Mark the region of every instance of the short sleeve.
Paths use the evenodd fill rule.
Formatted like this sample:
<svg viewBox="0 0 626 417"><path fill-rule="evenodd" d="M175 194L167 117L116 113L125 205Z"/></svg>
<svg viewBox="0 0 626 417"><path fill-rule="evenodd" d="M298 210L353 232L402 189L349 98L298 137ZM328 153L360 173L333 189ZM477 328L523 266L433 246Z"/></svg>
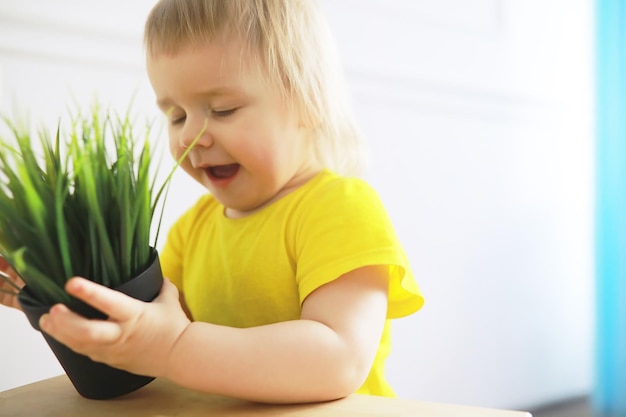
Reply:
<svg viewBox="0 0 626 417"><path fill-rule="evenodd" d="M412 274L407 257L399 241L389 217L378 195L373 188L361 180L336 177L336 179L309 196L310 200L300 220L297 235L297 278L301 302L314 290L346 273L361 267L375 265L386 265L389 269L389 290L388 319L406 316L420 309L423 304L422 294Z"/></svg>

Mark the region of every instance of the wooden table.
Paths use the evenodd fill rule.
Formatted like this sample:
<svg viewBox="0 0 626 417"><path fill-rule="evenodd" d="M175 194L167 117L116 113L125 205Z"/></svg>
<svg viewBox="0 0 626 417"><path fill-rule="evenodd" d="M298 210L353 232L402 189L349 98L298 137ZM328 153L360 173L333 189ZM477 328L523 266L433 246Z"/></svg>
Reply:
<svg viewBox="0 0 626 417"><path fill-rule="evenodd" d="M156 380L138 391L116 399L104 401L87 400L79 396L65 375L63 375L0 393L0 416L5 417L151 417L262 416L304 416L317 417L381 416L396 417L409 416L432 417L530 417L529 413L430 403L416 401L356 395L340 400L324 403L301 405L269 405L253 403L230 398L204 394L183 389L165 380Z"/></svg>

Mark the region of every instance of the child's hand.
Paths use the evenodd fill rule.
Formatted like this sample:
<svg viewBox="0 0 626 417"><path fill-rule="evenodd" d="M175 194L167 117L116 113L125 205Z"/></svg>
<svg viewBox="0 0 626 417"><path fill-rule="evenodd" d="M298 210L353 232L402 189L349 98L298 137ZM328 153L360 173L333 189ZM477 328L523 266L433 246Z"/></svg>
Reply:
<svg viewBox="0 0 626 417"><path fill-rule="evenodd" d="M0 257L0 305L3 305L21 310L21 308L17 300L17 294L20 288L24 287L24 283L21 279L4 258Z"/></svg>
<svg viewBox="0 0 626 417"><path fill-rule="evenodd" d="M177 289L167 278L158 297L150 303L145 303L82 278L73 278L66 284L66 291L110 316L108 320L90 320L74 313L65 306L60 304L53 306L48 314L42 316L40 323L41 329L76 352L83 354L96 361L137 374L157 377L165 375L169 361L169 355L175 343L190 323L179 302Z"/></svg>

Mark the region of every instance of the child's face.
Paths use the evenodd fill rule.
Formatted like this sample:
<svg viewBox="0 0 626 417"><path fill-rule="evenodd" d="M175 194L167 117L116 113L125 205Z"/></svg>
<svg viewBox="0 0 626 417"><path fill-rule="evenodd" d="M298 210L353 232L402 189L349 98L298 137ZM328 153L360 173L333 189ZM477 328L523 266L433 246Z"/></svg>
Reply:
<svg viewBox="0 0 626 417"><path fill-rule="evenodd" d="M159 107L168 115L170 150L175 158L182 154L204 128L199 140L182 165L185 171L208 189L226 208L226 215L230 217L242 217L271 203L304 183L319 171L308 145L311 139L299 118L275 89L259 76L245 71L238 42L214 43L196 48L186 48L172 56L163 54L148 57L147 70Z"/></svg>

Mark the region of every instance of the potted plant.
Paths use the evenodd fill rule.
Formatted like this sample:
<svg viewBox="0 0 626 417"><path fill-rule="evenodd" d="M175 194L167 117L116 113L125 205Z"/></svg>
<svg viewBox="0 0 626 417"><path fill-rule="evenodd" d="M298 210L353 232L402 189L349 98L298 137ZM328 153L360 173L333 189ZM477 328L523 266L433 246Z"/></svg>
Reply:
<svg viewBox="0 0 626 417"><path fill-rule="evenodd" d="M63 303L76 312L90 318L106 318L104 314L69 296L63 288L70 277L81 276L144 301L152 301L163 284L156 246L163 210L164 192L174 171L158 186L150 144L150 128L138 133L128 116L118 117L95 106L91 112L74 116L67 134L60 125L52 136L42 129L34 140L29 128L4 119L11 137L0 137L0 253L25 282L24 288L14 287L20 304L34 329L39 330L39 318L54 304ZM128 393L149 383L153 378L128 373L91 360L85 356L77 354L44 333L45 338L79 393L86 398L99 399L111 398ZM158 218L155 234L151 242L153 221Z"/></svg>

